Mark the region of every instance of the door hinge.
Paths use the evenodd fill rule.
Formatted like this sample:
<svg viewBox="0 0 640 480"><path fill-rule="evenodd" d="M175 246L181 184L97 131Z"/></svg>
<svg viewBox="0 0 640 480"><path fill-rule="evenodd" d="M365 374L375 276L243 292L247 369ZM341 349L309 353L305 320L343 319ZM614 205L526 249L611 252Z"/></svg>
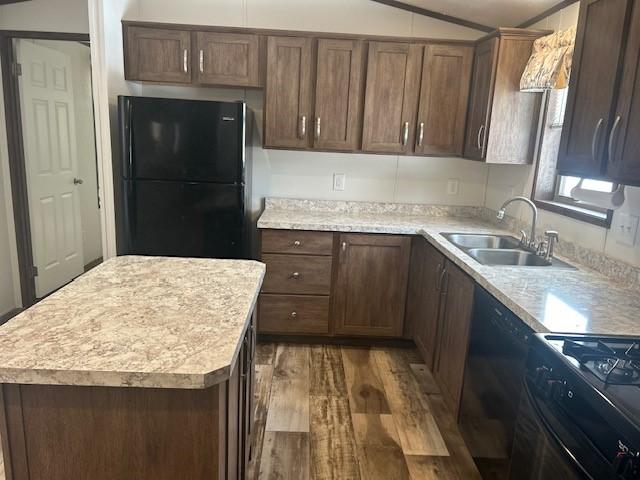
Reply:
<svg viewBox="0 0 640 480"><path fill-rule="evenodd" d="M22 74L22 67L20 63L14 63L13 66L13 70L14 76L21 76Z"/></svg>
<svg viewBox="0 0 640 480"><path fill-rule="evenodd" d="M37 277L38 275L38 268L37 266L33 266L32 269L32 273L33 277Z"/></svg>

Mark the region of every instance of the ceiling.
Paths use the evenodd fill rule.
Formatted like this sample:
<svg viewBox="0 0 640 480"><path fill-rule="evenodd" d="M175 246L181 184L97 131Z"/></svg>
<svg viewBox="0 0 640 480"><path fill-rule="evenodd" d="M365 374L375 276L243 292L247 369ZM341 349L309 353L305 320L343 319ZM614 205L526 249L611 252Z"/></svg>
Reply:
<svg viewBox="0 0 640 480"><path fill-rule="evenodd" d="M400 0L404 3L456 17L488 26L499 27L510 27L519 25L559 3L561 0Z"/></svg>

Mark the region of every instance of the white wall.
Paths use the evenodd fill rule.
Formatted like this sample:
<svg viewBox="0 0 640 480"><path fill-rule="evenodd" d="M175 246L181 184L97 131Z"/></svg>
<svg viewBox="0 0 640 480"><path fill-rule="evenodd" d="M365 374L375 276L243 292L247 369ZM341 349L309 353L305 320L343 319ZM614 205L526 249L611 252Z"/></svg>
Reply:
<svg viewBox="0 0 640 480"><path fill-rule="evenodd" d="M621 213L630 213L634 215L640 215L640 188L627 188L627 200L623 208L615 213L611 229L599 227L544 210L540 211L539 230L552 229L558 230L561 234L561 240L567 240L579 245L624 261L636 266L640 266L640 233L633 247L625 246L618 242L619 219ZM532 188L534 177L534 166L490 166L489 171L486 196L486 206L497 210L503 202L514 195L522 195L529 196ZM579 8L579 3L575 3L536 24L532 28L559 30L568 28L577 23ZM515 213L528 222L531 216L528 209L521 208Z"/></svg>
<svg viewBox="0 0 640 480"><path fill-rule="evenodd" d="M31 0L27 2L0 6L0 29L17 30L64 32L75 33L89 33L87 0Z"/></svg>
<svg viewBox="0 0 640 480"><path fill-rule="evenodd" d="M15 30L27 30L88 33L89 29L86 0L32 0L28 2L0 6L0 29ZM9 311L21 305L13 213L11 199L4 105L3 99L0 94L0 173L1 177L0 188L0 315Z"/></svg>
<svg viewBox="0 0 640 480"><path fill-rule="evenodd" d="M406 157L393 155L373 155L265 150L257 145L253 150L254 173L253 178L254 210L263 196L306 197L313 198L461 204L483 204L487 167L476 162L447 158ZM209 0L137 0L130 3L125 19L164 22L349 33L458 39L477 39L483 33L365 0L219 0L214 3ZM114 106L115 94L131 91L141 95L222 100L245 100L256 115L256 142L261 143L263 92L228 89L173 87L157 85L125 85L110 81L109 90L110 101ZM122 49L121 39L114 33L110 47L109 78L123 78ZM332 191L333 173L346 173L346 189L342 192ZM458 195L446 195L446 185L448 178L459 181Z"/></svg>

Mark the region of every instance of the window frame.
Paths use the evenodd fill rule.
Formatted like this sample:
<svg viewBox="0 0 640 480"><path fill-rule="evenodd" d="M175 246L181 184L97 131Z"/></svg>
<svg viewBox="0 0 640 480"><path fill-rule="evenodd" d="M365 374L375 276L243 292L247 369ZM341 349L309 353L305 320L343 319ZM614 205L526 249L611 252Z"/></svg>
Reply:
<svg viewBox="0 0 640 480"><path fill-rule="evenodd" d="M547 123L547 119L551 102L549 92L544 92L542 108L540 114L539 133L537 141L533 187L531 191L530 198L538 208L545 210L577 220L608 229L612 226L613 210L605 209L600 207L582 204L570 197L563 196L559 195L560 176L555 168L555 174L553 188L551 199L540 199L535 197L538 192L538 179L540 174L542 143L544 140L544 134L545 128L554 129L561 129L563 126L551 122ZM614 183L612 188L617 189L618 185Z"/></svg>

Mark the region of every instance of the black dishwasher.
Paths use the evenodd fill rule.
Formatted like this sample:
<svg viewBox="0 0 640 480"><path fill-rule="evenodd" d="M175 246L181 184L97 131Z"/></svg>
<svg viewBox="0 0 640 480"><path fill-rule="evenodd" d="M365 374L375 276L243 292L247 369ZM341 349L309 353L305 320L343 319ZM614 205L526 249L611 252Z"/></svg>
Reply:
<svg viewBox="0 0 640 480"><path fill-rule="evenodd" d="M462 396L459 423L461 433L483 478L502 479L508 477L509 463L513 442L514 432L529 347L529 340L534 332L514 314L485 290L477 288L475 294L475 305L473 314Z"/></svg>

